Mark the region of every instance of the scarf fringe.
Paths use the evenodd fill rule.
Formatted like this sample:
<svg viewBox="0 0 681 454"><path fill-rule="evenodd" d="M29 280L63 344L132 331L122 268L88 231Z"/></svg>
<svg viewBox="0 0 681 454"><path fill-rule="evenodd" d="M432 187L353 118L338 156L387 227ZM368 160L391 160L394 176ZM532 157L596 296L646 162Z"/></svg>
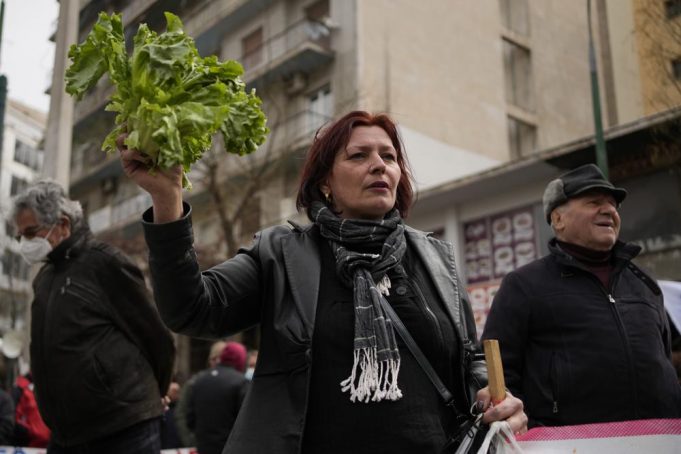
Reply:
<svg viewBox="0 0 681 454"><path fill-rule="evenodd" d="M390 295L389 289L391 288L391 281L386 273L381 280L377 283L376 282L376 287L379 291L381 293L386 296Z"/></svg>
<svg viewBox="0 0 681 454"><path fill-rule="evenodd" d="M351 401L368 403L369 401L378 402L385 400L396 401L402 397L402 393L398 386L397 379L400 367L400 358L378 361L375 347L361 348L354 351L354 360L351 375L340 383L343 392L349 392Z"/></svg>

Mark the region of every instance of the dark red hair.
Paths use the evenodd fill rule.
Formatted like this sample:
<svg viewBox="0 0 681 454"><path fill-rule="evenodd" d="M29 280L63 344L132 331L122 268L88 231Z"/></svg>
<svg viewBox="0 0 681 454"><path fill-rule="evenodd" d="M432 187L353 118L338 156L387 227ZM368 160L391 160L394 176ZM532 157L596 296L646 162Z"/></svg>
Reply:
<svg viewBox="0 0 681 454"><path fill-rule="evenodd" d="M412 174L397 127L393 120L387 114L373 114L363 111L352 111L336 121L323 127L318 131L308 152L302 169L296 203L297 210L306 209L309 217L309 208L314 201L326 202L320 187L327 179L332 170L337 153L346 148L354 128L362 126L377 126L383 129L390 138L397 154L397 162L401 171L401 177L397 187L395 206L398 210L402 218L407 218L413 199Z"/></svg>

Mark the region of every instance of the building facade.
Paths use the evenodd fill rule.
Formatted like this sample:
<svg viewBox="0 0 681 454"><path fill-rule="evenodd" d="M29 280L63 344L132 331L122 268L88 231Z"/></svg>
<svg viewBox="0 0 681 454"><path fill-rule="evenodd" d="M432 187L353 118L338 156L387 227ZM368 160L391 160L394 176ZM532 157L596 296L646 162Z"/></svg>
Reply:
<svg viewBox="0 0 681 454"><path fill-rule="evenodd" d="M6 106L5 119L2 148L0 148L0 212L2 221L0 225L0 249L2 258L0 262L0 331L5 332L11 329L23 329L27 323L26 314L30 297L30 271L29 266L18 253L18 243L13 240L14 230L13 221L9 217L11 198L23 190L42 170L44 155L41 144L46 124L46 115L42 112L10 99Z"/></svg>

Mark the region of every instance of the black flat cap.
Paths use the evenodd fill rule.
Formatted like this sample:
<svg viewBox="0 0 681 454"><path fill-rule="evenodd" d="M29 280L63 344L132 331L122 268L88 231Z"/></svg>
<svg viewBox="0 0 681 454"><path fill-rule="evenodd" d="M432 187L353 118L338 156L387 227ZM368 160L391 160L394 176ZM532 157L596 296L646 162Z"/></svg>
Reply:
<svg viewBox="0 0 681 454"><path fill-rule="evenodd" d="M599 190L611 194L615 199L618 204L624 200L627 194L625 189L616 187L610 182L606 180L600 169L595 164L586 164L570 171L549 182L544 192L543 199L543 206L546 219L549 224L551 223L551 212L557 207L568 201L568 200L591 190Z"/></svg>

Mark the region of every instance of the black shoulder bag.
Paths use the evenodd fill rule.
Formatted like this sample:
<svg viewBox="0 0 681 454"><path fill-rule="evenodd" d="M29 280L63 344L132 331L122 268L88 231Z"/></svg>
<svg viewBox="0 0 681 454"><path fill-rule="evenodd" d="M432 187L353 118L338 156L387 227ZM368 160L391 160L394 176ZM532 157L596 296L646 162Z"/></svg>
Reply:
<svg viewBox="0 0 681 454"><path fill-rule="evenodd" d="M442 381L412 337L390 304L384 298L380 298L382 307L391 320L396 330L416 360L422 368L442 398L446 406L452 409L455 413L458 426L450 436L442 450L442 454L454 454L460 448L464 448L458 452L475 453L483 442L489 426L482 423L482 414L474 415L471 411L468 415L459 413L456 409L454 403L454 397Z"/></svg>

